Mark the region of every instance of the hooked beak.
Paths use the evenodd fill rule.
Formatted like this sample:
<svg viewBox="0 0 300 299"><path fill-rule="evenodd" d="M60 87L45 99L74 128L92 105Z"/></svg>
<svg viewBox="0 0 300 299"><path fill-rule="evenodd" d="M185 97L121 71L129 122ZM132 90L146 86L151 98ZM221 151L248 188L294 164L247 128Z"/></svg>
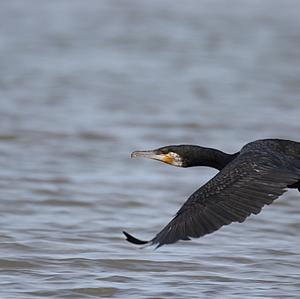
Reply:
<svg viewBox="0 0 300 299"><path fill-rule="evenodd" d="M131 153L131 158L141 157L145 158L152 159L164 162L168 164L173 164L173 157L172 157L168 154L158 154L155 150L153 151L149 150L151 151L135 151Z"/></svg>

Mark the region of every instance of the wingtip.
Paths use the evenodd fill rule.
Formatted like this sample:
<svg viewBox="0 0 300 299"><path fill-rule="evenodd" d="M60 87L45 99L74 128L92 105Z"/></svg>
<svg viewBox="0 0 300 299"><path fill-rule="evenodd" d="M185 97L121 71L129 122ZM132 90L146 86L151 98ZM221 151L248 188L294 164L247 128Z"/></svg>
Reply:
<svg viewBox="0 0 300 299"><path fill-rule="evenodd" d="M148 241L146 241L138 239L134 237L128 233L124 231L123 232L124 236L125 235L127 241L134 244L139 245L144 245L150 242Z"/></svg>

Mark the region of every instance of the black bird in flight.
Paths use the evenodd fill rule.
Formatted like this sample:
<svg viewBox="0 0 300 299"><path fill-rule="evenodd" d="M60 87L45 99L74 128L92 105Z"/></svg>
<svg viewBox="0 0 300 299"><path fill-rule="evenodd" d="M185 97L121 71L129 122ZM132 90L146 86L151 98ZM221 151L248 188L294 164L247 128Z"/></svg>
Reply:
<svg viewBox="0 0 300 299"><path fill-rule="evenodd" d="M274 139L263 139L246 144L238 153L228 154L216 149L192 145L172 145L149 151L136 151L132 153L131 157L143 157L158 160L179 167L208 166L220 170L214 177L192 194L179 210L171 221L152 239L148 241L139 240L126 232L123 232L129 242L140 245L144 244L160 246L174 243L180 240L190 240L190 238L197 238L213 232L225 225L235 222L243 222L251 214L258 214L264 205L270 204L281 195L286 192L288 188L297 188L300 192L300 143L288 140Z"/></svg>

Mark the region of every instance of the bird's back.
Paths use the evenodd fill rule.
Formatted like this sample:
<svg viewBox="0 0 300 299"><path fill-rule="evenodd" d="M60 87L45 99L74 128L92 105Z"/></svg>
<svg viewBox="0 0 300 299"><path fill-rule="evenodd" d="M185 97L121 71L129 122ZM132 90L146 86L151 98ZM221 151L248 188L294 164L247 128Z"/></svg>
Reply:
<svg viewBox="0 0 300 299"><path fill-rule="evenodd" d="M280 155L287 156L287 158L291 158L300 159L300 143L298 142L288 140L280 139L260 139L262 140L257 140L249 143L244 146L241 150L240 152L241 154L247 152L258 152L262 154L266 153L267 154Z"/></svg>

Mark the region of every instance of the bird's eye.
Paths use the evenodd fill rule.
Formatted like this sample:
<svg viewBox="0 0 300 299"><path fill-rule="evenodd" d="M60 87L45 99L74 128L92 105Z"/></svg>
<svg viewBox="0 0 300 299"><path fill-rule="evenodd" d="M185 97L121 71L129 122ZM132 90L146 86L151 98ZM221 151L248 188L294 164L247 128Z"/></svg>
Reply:
<svg viewBox="0 0 300 299"><path fill-rule="evenodd" d="M164 149L161 149L161 153L164 154L168 154L169 152L170 151L166 148L162 148Z"/></svg>

